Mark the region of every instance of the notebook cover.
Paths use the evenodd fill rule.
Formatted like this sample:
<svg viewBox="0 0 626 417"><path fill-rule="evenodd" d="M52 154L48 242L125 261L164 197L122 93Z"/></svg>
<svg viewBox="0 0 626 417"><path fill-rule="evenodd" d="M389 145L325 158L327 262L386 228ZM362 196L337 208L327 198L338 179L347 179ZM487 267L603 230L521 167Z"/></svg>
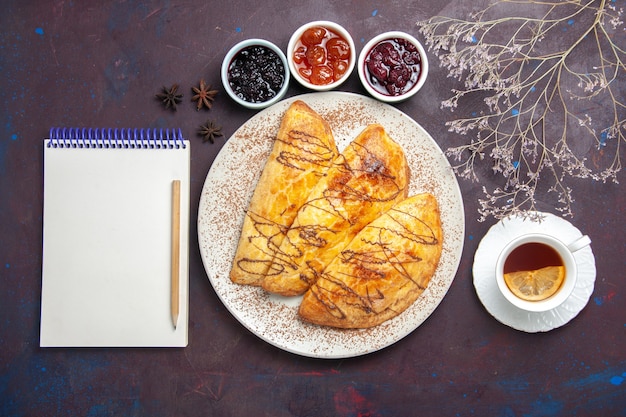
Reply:
<svg viewBox="0 0 626 417"><path fill-rule="evenodd" d="M70 347L86 346L91 347L187 346L188 340L188 277L189 221L190 144L179 136L175 146L161 145L153 139L160 137L157 131L152 137L135 132L136 146L125 143L115 134L100 131L100 135L72 130L52 133L53 138L44 141L44 194L42 292L40 346L45 347L61 346ZM172 215L172 182L175 178L181 180L181 204L180 313L176 328L172 322L170 304L171 275Z"/></svg>

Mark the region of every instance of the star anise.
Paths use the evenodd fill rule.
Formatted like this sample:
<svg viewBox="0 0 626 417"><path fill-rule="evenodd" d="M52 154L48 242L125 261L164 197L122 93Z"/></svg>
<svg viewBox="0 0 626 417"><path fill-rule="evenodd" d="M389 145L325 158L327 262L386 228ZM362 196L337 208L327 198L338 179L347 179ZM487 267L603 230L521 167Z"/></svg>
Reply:
<svg viewBox="0 0 626 417"><path fill-rule="evenodd" d="M201 125L198 131L198 135L202 137L203 142L207 142L214 143L216 137L224 136L221 131L221 126L217 126L213 121L209 120L203 125Z"/></svg>
<svg viewBox="0 0 626 417"><path fill-rule="evenodd" d="M218 91L211 89L211 85L207 85L204 79L200 79L199 87L192 87L192 91L196 94L192 97L192 101L197 101L197 110L200 110L204 105L207 109L211 109L214 98Z"/></svg>
<svg viewBox="0 0 626 417"><path fill-rule="evenodd" d="M172 109L173 111L177 111L177 104L181 102L183 95L178 93L179 84L173 84L169 89L164 86L161 93L156 94L156 98L160 100L165 107L165 109Z"/></svg>

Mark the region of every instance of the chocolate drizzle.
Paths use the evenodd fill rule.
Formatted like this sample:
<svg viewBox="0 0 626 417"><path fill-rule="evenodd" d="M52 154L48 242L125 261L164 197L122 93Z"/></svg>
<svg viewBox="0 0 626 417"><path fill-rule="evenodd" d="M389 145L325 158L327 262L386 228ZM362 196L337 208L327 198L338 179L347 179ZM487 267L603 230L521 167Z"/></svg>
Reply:
<svg viewBox="0 0 626 417"><path fill-rule="evenodd" d="M272 259L280 244L287 228L265 218L253 212L247 211L247 217L252 221L254 229L257 233L247 237L247 241L264 255L263 259L244 257L236 260L236 265L242 270L249 274L259 276L264 276L268 270L273 270L274 274L281 271L275 271L275 268L283 268L278 265L272 267Z"/></svg>
<svg viewBox="0 0 626 417"><path fill-rule="evenodd" d="M326 143L318 137L306 133L298 130L292 130L287 133L288 140L283 140L276 136L275 141L280 141L294 148L293 152L281 151L277 158L278 162L286 166L297 170L304 171L311 168L311 165L316 165L325 172L328 168L332 160L336 155L333 149ZM320 175L324 174L320 171Z"/></svg>

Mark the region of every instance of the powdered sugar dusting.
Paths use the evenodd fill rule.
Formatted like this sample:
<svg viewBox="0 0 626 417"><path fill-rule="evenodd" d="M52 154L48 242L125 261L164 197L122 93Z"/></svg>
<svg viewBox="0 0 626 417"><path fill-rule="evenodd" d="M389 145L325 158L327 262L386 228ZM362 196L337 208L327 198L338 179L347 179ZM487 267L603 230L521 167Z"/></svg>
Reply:
<svg viewBox="0 0 626 417"><path fill-rule="evenodd" d="M396 108L356 94L335 92L305 94L285 100L260 112L243 125L226 143L215 160L207 176L200 200L198 215L198 237L201 254L209 279L219 297L232 314L248 329L266 341L285 350L306 356L328 358L352 357L376 351L398 341L414 330L434 311L445 295L455 276L462 252L464 232L464 215L462 199L455 175L438 145L422 127ZM263 167L272 147L274 138L285 110L296 99L301 99L326 119L332 127L338 147L342 151L369 123L381 123L394 140L403 146L411 170L410 195L422 192L432 192L437 198L441 209L444 238L443 249L439 266L428 287L413 305L399 316L372 329L360 330L342 330L308 324L298 319L297 310L301 297L286 298L268 294L260 288L238 285L231 282L229 274L247 207Z"/></svg>

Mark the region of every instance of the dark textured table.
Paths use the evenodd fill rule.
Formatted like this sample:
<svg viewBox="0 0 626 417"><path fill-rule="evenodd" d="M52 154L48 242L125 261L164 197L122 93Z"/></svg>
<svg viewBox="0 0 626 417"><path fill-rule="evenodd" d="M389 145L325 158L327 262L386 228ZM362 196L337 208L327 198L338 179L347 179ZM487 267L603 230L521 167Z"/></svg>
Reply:
<svg viewBox="0 0 626 417"><path fill-rule="evenodd" d="M4 0L0 20L1 115L0 158L0 415L7 416L333 416L626 416L626 349L624 193L620 185L580 180L569 181L575 193L571 223L590 236L597 266L596 286L587 307L567 325L545 333L525 333L501 324L485 310L474 289L471 270L477 245L496 220L476 221L481 184L460 180L465 206L466 230L463 255L454 282L438 308L419 328L392 346L361 357L338 360L311 359L281 351L248 332L225 308L211 287L200 258L195 221L202 185L212 162L224 141L255 112L237 107L221 90L211 111L196 111L188 93L201 77L220 89L219 68L225 52L240 39L265 37L285 49L291 32L306 21L325 19L341 23L352 33L358 49L370 38L383 31L404 30L419 37L415 23L435 15L458 13L465 0L373 2L311 1L222 2L188 1L117 1L98 2ZM193 142L191 168L191 223L189 347L182 349L43 349L39 347L42 245L43 140L52 126L136 127L179 128ZM431 55L431 71L424 89L410 101L396 105L428 130L443 149L467 139L448 132L444 123L453 116L439 104L448 97L453 83ZM165 111L154 98L161 86L179 83L185 96L177 112ZM224 137L211 144L196 137L197 127L209 118L222 126ZM340 90L365 94L355 71ZM495 181L487 166L479 173L482 184ZM293 83L288 97L307 92ZM548 202L541 209L552 211Z"/></svg>

